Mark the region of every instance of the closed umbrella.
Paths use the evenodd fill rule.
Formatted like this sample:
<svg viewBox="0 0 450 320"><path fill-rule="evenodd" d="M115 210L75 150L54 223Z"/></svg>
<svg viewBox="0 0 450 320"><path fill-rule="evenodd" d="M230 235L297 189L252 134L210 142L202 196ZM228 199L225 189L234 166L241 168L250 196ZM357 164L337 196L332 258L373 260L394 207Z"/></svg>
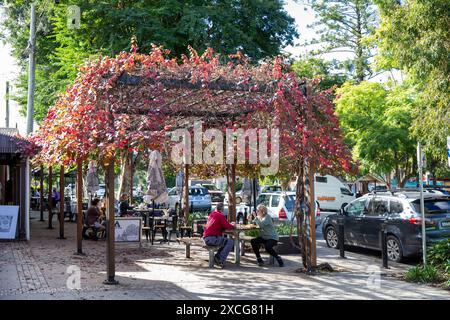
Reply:
<svg viewBox="0 0 450 320"><path fill-rule="evenodd" d="M95 167L95 163L94 161L90 161L89 163L86 181L87 183L87 187L86 185L87 190L90 195L90 198L92 198L92 195L96 193L100 188L99 187L99 178Z"/></svg>
<svg viewBox="0 0 450 320"><path fill-rule="evenodd" d="M256 197L258 196L259 188L259 183L257 178L250 179L246 178L244 178L242 189L242 200L246 203L252 203L252 201L255 208L254 209L256 212Z"/></svg>
<svg viewBox="0 0 450 320"><path fill-rule="evenodd" d="M167 202L168 198L167 188L164 177L162 169L162 159L160 153L155 150L151 152L150 157L149 165L147 175L147 185L146 202L150 200L157 203L163 203Z"/></svg>

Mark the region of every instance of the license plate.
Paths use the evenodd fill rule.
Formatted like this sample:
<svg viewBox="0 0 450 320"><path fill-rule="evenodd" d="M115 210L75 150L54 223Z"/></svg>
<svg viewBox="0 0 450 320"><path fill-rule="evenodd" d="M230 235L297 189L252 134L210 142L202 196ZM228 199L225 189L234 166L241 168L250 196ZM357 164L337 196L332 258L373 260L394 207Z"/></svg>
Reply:
<svg viewBox="0 0 450 320"><path fill-rule="evenodd" d="M450 228L450 221L442 221L441 224L442 227L445 228Z"/></svg>

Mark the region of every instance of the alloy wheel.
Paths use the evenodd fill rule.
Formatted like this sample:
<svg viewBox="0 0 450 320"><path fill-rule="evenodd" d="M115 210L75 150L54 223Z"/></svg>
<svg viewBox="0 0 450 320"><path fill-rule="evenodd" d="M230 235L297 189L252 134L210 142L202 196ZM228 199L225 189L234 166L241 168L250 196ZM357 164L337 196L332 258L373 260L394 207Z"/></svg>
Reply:
<svg viewBox="0 0 450 320"><path fill-rule="evenodd" d="M336 232L333 228L329 228L327 231L326 238L327 244L329 247L336 248L338 247L338 237Z"/></svg>
<svg viewBox="0 0 450 320"><path fill-rule="evenodd" d="M398 242L394 239L388 239L387 244L387 250L388 258L393 261L399 261L400 259L400 248Z"/></svg>

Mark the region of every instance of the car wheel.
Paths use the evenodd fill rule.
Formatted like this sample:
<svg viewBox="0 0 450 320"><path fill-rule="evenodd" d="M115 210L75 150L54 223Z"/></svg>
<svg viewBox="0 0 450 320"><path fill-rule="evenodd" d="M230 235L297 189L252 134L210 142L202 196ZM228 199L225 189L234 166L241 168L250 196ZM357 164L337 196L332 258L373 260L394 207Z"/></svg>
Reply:
<svg viewBox="0 0 450 320"><path fill-rule="evenodd" d="M403 254L401 244L398 239L394 236L388 236L387 239L387 251L388 259L395 262L400 262L403 258Z"/></svg>
<svg viewBox="0 0 450 320"><path fill-rule="evenodd" d="M327 246L335 249L339 248L338 237L338 235L334 227L328 227L326 230L325 234L325 238Z"/></svg>

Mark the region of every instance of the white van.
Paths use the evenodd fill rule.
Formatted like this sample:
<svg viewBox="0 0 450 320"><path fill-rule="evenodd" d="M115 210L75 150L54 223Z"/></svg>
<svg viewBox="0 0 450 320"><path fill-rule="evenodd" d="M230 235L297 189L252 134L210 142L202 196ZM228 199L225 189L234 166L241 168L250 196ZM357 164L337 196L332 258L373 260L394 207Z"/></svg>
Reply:
<svg viewBox="0 0 450 320"><path fill-rule="evenodd" d="M319 204L321 210L326 211L338 211L356 198L356 196L350 191L348 187L343 184L340 180L333 176L329 175L322 176L315 174L315 197Z"/></svg>

